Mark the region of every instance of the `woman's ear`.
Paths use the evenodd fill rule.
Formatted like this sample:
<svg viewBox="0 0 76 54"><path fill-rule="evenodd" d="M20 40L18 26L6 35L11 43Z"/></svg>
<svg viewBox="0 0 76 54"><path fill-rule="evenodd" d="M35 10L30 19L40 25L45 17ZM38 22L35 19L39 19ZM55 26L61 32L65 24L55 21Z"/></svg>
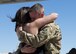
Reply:
<svg viewBox="0 0 76 54"><path fill-rule="evenodd" d="M32 12L29 13L30 17L32 17Z"/></svg>

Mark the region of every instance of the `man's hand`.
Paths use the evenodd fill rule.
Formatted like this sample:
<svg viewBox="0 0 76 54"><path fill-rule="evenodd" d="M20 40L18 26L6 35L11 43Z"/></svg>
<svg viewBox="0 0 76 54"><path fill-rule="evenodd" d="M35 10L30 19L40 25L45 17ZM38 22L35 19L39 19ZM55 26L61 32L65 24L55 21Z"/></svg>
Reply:
<svg viewBox="0 0 76 54"><path fill-rule="evenodd" d="M20 31L22 31L22 26L16 28Z"/></svg>
<svg viewBox="0 0 76 54"><path fill-rule="evenodd" d="M25 33L22 29L22 27L17 27L16 29L17 35L20 41L23 40L24 40L24 39L26 32Z"/></svg>

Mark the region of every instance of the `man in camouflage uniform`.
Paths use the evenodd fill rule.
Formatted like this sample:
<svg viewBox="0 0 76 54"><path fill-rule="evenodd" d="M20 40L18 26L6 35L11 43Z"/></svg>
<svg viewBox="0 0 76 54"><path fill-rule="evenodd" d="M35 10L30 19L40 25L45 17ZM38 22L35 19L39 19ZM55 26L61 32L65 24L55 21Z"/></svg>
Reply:
<svg viewBox="0 0 76 54"><path fill-rule="evenodd" d="M31 45L32 47L37 48L45 44L45 54L60 54L61 44L61 40L62 36L61 38L61 32L59 26L53 22L53 23L48 24L41 28L41 30L39 32L38 36L33 35L29 33L27 33L24 31L19 31L19 29L17 33L22 37L20 39L23 43L23 41L26 42L26 43Z"/></svg>
<svg viewBox="0 0 76 54"><path fill-rule="evenodd" d="M49 24L48 24L41 28L37 36L36 36L32 34L24 32L26 31L17 30L17 34L19 37L19 41L20 39L21 43L25 42L24 43L26 42L27 44L33 46L31 47L37 48L45 44L45 48L44 46L45 50L45 54L59 54L60 53L61 45L60 43L61 39L61 34L59 26L53 22ZM22 47L23 46L19 46L20 50ZM24 44L23 43L23 45L24 45Z"/></svg>

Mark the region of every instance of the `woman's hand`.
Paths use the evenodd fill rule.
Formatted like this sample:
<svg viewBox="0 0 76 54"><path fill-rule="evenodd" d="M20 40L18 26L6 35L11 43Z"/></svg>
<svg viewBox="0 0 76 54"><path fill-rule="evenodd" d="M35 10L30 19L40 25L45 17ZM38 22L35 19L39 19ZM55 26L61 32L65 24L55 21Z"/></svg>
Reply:
<svg viewBox="0 0 76 54"><path fill-rule="evenodd" d="M36 50L37 49L30 46L23 46L25 47L21 48L21 52L24 53L34 53Z"/></svg>
<svg viewBox="0 0 76 54"><path fill-rule="evenodd" d="M52 18L57 19L58 15L58 13L52 13L50 14Z"/></svg>

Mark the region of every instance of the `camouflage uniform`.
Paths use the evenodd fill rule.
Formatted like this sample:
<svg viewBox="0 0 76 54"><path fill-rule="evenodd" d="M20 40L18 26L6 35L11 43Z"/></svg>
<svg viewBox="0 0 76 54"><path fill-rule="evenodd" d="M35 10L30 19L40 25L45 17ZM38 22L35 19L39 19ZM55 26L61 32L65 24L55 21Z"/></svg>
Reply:
<svg viewBox="0 0 76 54"><path fill-rule="evenodd" d="M54 23L49 23L51 24L48 24L41 28L41 30L40 30L38 35L36 36L29 33L27 33L24 31L17 32L18 36L19 36L19 40L22 42L26 42L29 46L29 43L32 47L36 48L42 46L44 43L45 45L45 54L60 54L61 45L61 41L62 37L61 38L61 33L60 29L58 25Z"/></svg>

